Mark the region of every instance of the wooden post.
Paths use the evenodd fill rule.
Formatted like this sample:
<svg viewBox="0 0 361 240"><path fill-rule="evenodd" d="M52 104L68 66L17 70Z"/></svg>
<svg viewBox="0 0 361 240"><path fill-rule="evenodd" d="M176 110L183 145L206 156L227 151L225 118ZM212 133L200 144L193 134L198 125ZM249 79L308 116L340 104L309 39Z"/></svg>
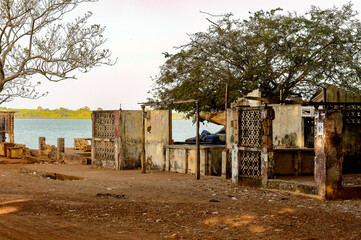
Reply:
<svg viewBox="0 0 361 240"><path fill-rule="evenodd" d="M14 143L14 113L8 113L8 124L7 129L9 136L9 142Z"/></svg>
<svg viewBox="0 0 361 240"><path fill-rule="evenodd" d="M45 137L39 137L39 155L42 155L42 151L44 148L45 142L45 140L46 142Z"/></svg>
<svg viewBox="0 0 361 240"><path fill-rule="evenodd" d="M65 151L65 149L64 138L57 138L57 159L59 160L62 152L63 154Z"/></svg>
<svg viewBox="0 0 361 240"><path fill-rule="evenodd" d="M142 156L141 163L142 173L146 173L146 167L145 150L145 106L143 105L141 106L142 110Z"/></svg>
<svg viewBox="0 0 361 240"><path fill-rule="evenodd" d="M229 107L229 85L230 84L226 83L225 98L225 109L227 110Z"/></svg>
<svg viewBox="0 0 361 240"><path fill-rule="evenodd" d="M199 180L200 178L200 145L199 128L199 103L197 100L196 105L196 118L197 116L196 123L196 179Z"/></svg>
<svg viewBox="0 0 361 240"><path fill-rule="evenodd" d="M226 179L227 178L227 174L228 156L229 152L227 146L227 134L228 117L229 99L229 85L230 84L226 83L225 98L225 124L224 129L225 127L225 147L223 151L222 152L222 177Z"/></svg>

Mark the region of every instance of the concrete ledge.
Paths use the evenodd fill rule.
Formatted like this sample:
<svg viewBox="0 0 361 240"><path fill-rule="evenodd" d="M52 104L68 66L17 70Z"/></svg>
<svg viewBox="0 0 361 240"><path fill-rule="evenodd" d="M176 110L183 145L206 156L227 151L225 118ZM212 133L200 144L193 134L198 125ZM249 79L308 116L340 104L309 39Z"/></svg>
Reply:
<svg viewBox="0 0 361 240"><path fill-rule="evenodd" d="M292 192L301 194L312 195L318 195L317 189L315 185L305 184L301 184L296 182L280 180L273 179L269 179L267 182L267 188L270 189L274 189L279 190Z"/></svg>
<svg viewBox="0 0 361 240"><path fill-rule="evenodd" d="M165 145L165 148L174 149L196 149L196 145L194 144L173 144L171 145ZM225 149L225 145L200 145L200 149Z"/></svg>
<svg viewBox="0 0 361 240"><path fill-rule="evenodd" d="M94 165L98 167L101 167L109 169L117 169L115 161L107 160L94 160L93 162L92 160L92 165Z"/></svg>
<svg viewBox="0 0 361 240"><path fill-rule="evenodd" d="M242 185L245 185L253 187L261 187L262 185L262 179L260 178L255 178L243 177L239 177L239 179L238 183Z"/></svg>

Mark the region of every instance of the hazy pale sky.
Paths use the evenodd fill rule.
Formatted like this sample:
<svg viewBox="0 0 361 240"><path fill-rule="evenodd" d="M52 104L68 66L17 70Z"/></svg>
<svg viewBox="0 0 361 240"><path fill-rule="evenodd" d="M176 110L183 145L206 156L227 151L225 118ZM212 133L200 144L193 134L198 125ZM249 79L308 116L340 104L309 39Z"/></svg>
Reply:
<svg viewBox="0 0 361 240"><path fill-rule="evenodd" d="M100 0L98 2L82 4L71 14L75 17L89 11L94 13L89 23L98 23L106 27L105 35L108 39L104 47L111 49L113 59L118 58L116 65L98 67L85 74L75 73L78 80L66 80L62 82L55 83L42 80L41 91L49 92L48 96L35 100L17 98L11 102L2 104L3 107L14 108L35 108L39 106L52 109L62 107L76 109L85 106L95 109L99 107L106 109L118 109L121 103L122 109L141 109L137 103L146 101L148 91L152 88L151 77L157 75L160 67L165 60L161 52L173 52L175 46L179 46L188 42L188 34L206 30L209 25L204 14L199 12L202 11L217 15L231 12L238 18L244 19L249 17L249 11L268 10L279 7L287 11L306 12L313 5L323 8L339 7L349 2L348 0L220 0ZM361 0L354 0L354 9L361 12ZM35 76L36 81L41 77Z"/></svg>

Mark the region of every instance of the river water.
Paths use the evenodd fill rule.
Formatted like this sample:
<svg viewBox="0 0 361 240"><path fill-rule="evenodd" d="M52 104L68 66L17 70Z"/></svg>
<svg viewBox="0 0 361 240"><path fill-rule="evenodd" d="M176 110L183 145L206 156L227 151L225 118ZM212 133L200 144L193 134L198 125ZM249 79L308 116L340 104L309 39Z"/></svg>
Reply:
<svg viewBox="0 0 361 240"><path fill-rule="evenodd" d="M73 147L74 142L73 138L91 138L92 134L92 124L90 119L28 119L16 118L14 123L15 127L14 131L16 143L25 144L29 148L34 149L38 149L38 137L45 137L47 145L48 144L57 146L57 138L65 138L65 147ZM172 120L172 138L176 141L183 141L188 138L195 136L196 128L195 124L193 124L192 120ZM200 131L205 129L212 133L216 132L223 127L214 124L205 122L200 124Z"/></svg>

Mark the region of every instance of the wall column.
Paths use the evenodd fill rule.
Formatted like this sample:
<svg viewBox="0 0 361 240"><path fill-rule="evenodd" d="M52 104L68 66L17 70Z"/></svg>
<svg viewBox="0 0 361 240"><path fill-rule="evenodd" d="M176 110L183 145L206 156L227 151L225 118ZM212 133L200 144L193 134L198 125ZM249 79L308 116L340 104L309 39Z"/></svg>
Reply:
<svg viewBox="0 0 361 240"><path fill-rule="evenodd" d="M57 138L57 155L56 159L59 160L60 160L61 156L61 154L65 152L65 143L64 138Z"/></svg>
<svg viewBox="0 0 361 240"><path fill-rule="evenodd" d="M38 151L39 155L42 155L42 151L45 150L45 146L46 142L45 137L39 137L39 153Z"/></svg>
<svg viewBox="0 0 361 240"><path fill-rule="evenodd" d="M272 121L274 118L275 114L273 109L271 108L266 108L261 110L261 121L262 125L261 136L262 136L261 143L261 174L262 186L267 186L268 177L269 178L273 178L274 172L273 153L273 149L272 126Z"/></svg>
<svg viewBox="0 0 361 240"><path fill-rule="evenodd" d="M342 190L342 164L343 160L342 143L343 117L341 111L337 110L333 111L317 110L315 118L315 163L314 176L319 195L327 199L334 199L338 197Z"/></svg>

